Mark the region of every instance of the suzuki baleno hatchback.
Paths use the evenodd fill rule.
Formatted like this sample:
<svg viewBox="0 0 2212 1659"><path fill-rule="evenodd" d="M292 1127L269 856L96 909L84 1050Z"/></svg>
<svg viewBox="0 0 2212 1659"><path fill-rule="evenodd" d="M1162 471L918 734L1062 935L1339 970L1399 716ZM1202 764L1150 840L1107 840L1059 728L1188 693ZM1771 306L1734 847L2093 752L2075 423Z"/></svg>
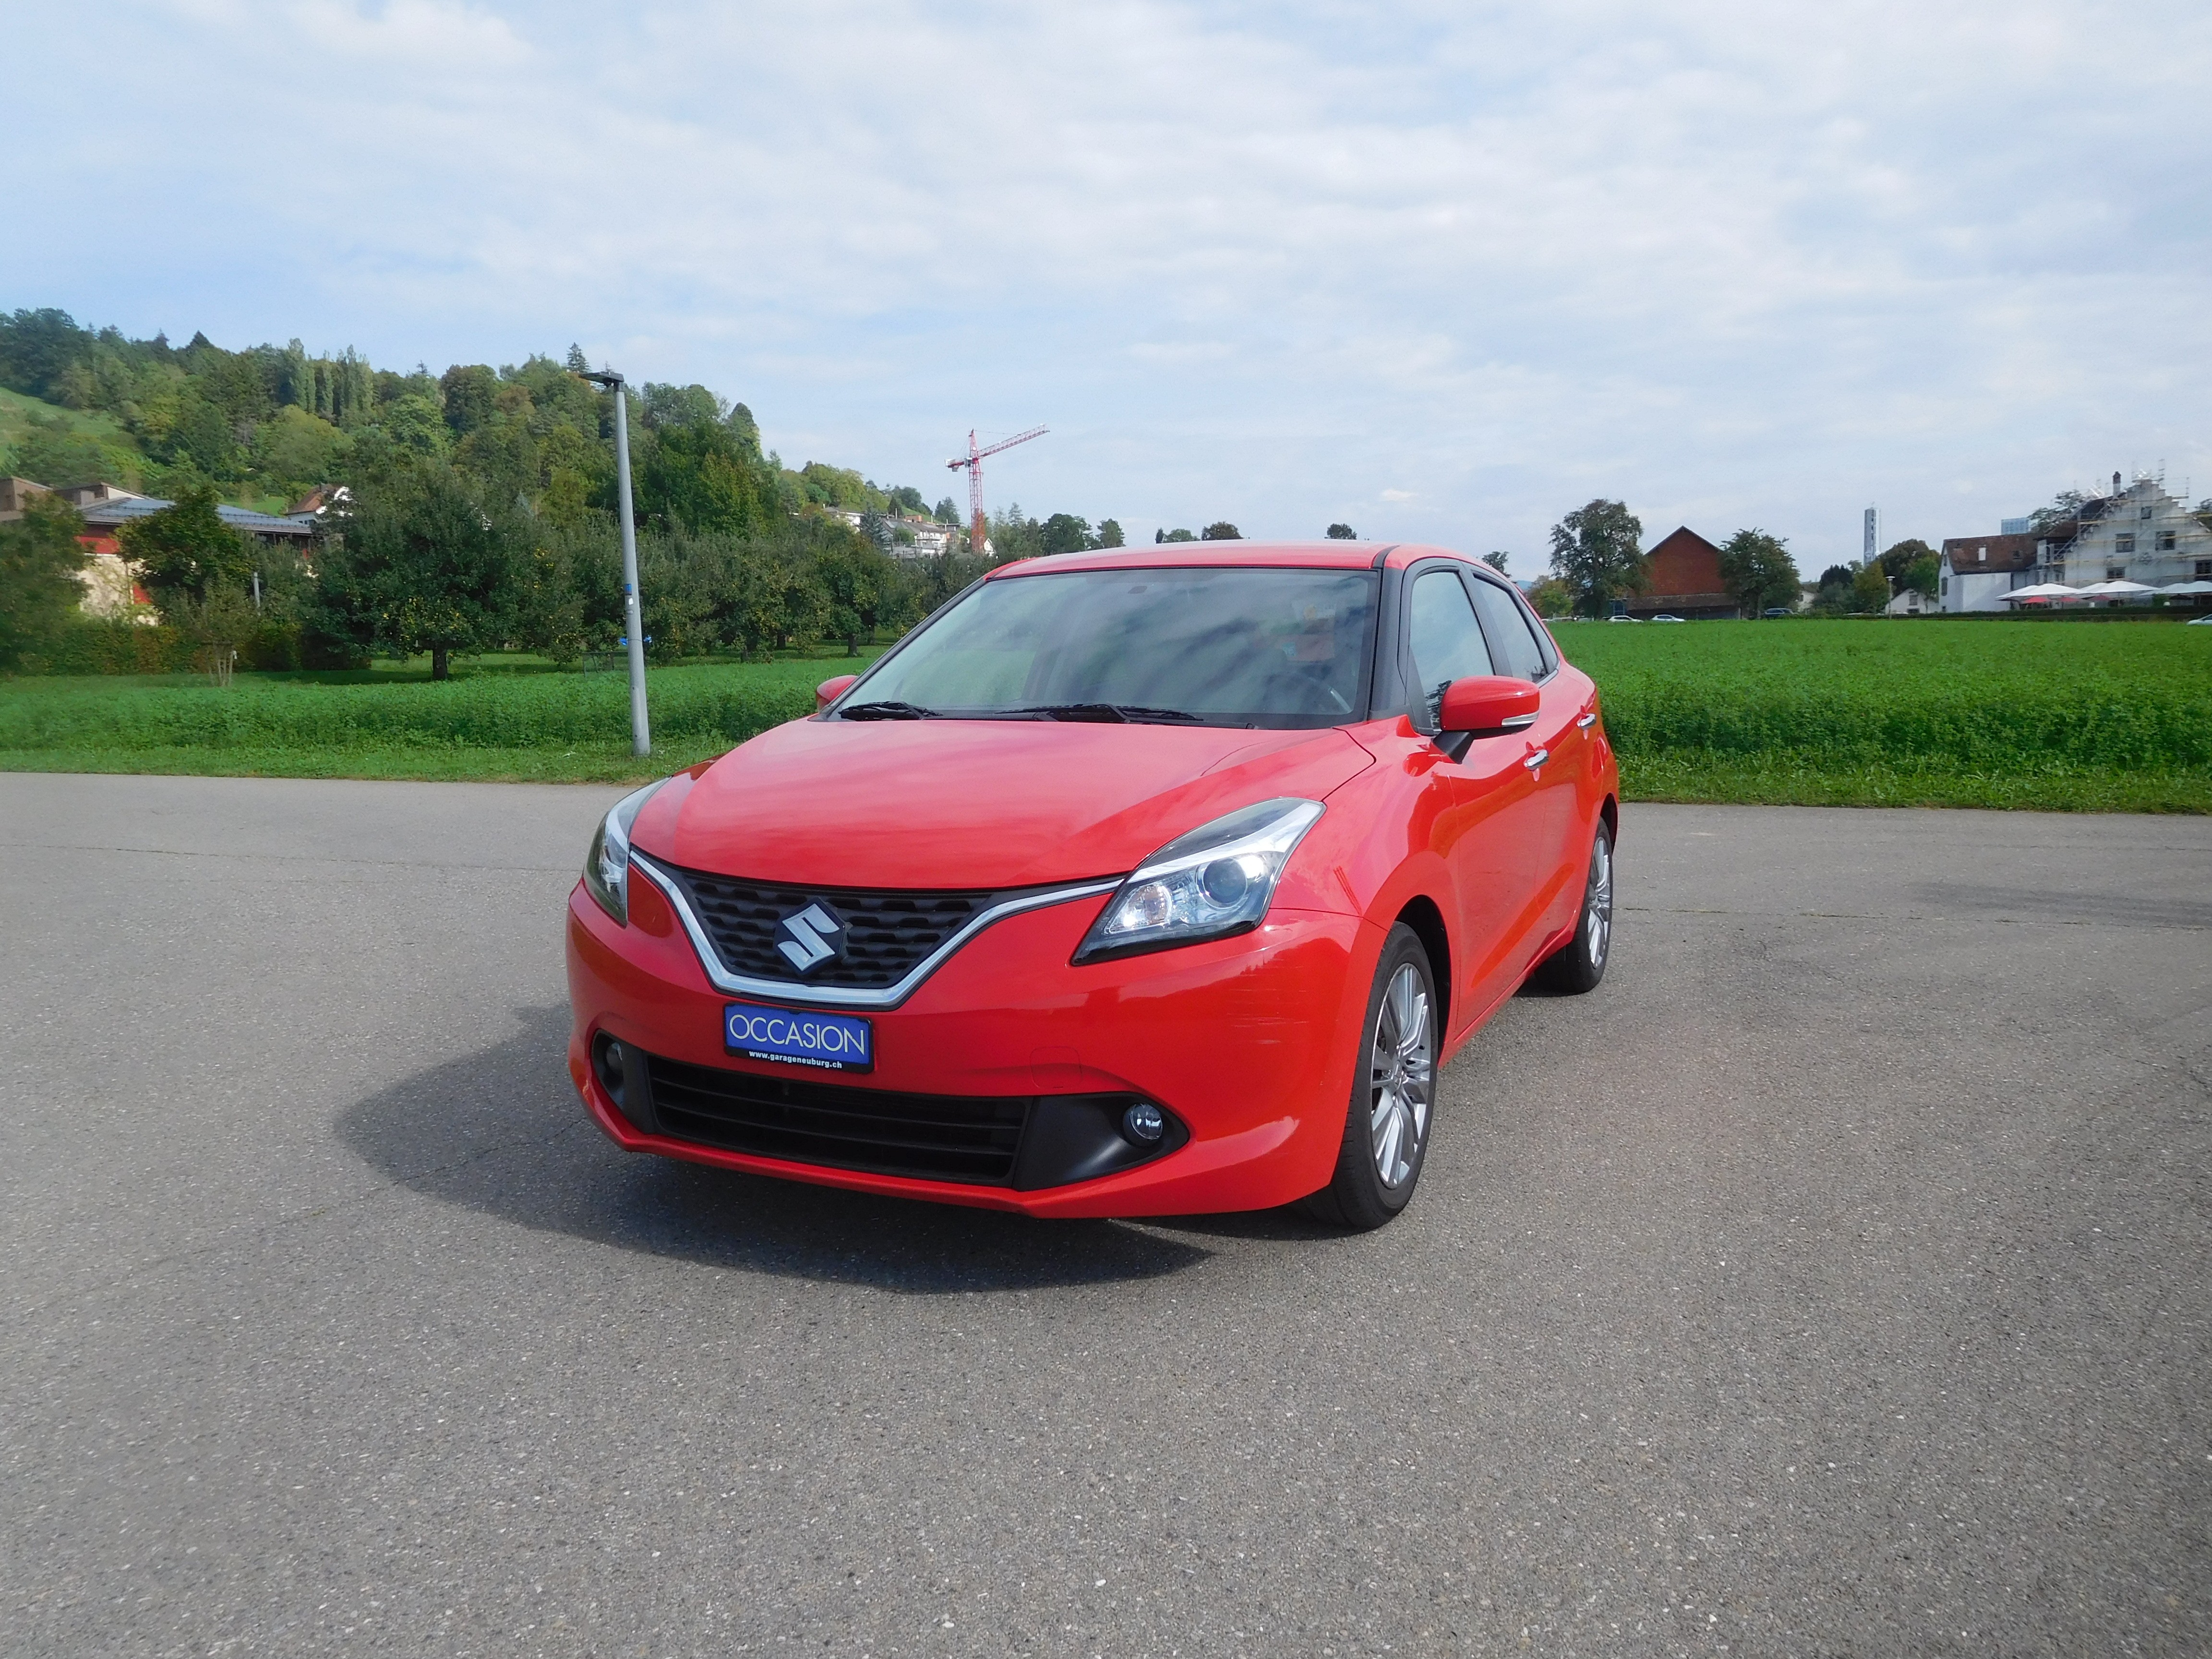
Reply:
<svg viewBox="0 0 2212 1659"><path fill-rule="evenodd" d="M1003 566L960 594L862 675L825 683L817 712L618 802L598 830L568 917L572 1076L599 1125L624 1148L868 1191L1076 1218L1230 1211L1295 1202L1353 1228L1386 1223L1413 1193L1433 1130L1437 1069L1531 974L1569 992L1596 986L1610 945L1617 775L1594 692L1512 587L1462 556L1425 547L1224 543L1085 553Z"/></svg>

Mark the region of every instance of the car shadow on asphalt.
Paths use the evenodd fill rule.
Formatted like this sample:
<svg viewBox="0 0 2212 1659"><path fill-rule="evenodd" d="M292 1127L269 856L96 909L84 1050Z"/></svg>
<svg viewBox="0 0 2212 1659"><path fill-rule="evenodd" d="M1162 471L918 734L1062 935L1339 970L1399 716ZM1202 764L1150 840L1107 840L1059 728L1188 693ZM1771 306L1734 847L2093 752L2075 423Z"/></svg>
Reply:
<svg viewBox="0 0 2212 1659"><path fill-rule="evenodd" d="M347 1108L336 1124L341 1141L367 1163L407 1188L509 1223L644 1253L744 1271L859 1285L916 1295L1038 1289L1156 1278L1196 1266L1212 1253L1195 1244L1112 1221L1041 1221L998 1212L883 1198L627 1153L611 1144L588 1119L565 1071L569 1011L556 1007L519 1010L519 1030L481 1052L434 1066Z"/></svg>

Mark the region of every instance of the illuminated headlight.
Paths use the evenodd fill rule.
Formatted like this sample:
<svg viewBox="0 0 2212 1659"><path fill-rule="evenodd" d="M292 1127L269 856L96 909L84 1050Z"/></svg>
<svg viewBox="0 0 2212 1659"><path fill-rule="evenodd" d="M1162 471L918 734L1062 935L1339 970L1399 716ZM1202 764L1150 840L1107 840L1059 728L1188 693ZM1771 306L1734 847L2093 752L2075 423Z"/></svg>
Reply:
<svg viewBox="0 0 2212 1659"><path fill-rule="evenodd" d="M1181 836L1159 850L1122 882L1073 958L1079 964L1225 937L1255 928L1264 918L1289 855L1325 809L1316 801L1285 797L1247 807Z"/></svg>
<svg viewBox="0 0 2212 1659"><path fill-rule="evenodd" d="M583 883L596 902L618 923L627 926L630 828L646 803L665 780L647 786L622 799L607 814L592 839L583 872Z"/></svg>

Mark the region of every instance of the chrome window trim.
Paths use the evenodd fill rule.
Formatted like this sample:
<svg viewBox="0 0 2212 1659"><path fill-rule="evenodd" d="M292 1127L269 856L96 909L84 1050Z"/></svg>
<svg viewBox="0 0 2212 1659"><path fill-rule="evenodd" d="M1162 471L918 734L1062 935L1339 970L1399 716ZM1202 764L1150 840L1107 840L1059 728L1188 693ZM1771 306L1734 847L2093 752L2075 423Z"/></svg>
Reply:
<svg viewBox="0 0 2212 1659"><path fill-rule="evenodd" d="M817 986L732 974L723 966L711 940L674 879L633 847L629 862L663 893L678 915L712 985L725 994L756 996L815 1006L883 1010L897 1007L956 951L988 927L1008 916L1041 908L1111 892L1121 885L1123 877L1114 876L1043 890L1006 901L979 914L951 935L893 986L873 988Z"/></svg>

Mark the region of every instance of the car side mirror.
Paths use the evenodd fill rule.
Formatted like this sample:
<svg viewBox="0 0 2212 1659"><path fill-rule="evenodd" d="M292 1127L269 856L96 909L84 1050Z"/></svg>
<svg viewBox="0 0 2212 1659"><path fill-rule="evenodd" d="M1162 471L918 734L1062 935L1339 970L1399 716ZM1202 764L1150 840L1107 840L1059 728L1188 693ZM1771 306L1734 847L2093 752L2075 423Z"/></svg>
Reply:
<svg viewBox="0 0 2212 1659"><path fill-rule="evenodd" d="M1450 683L1443 692L1438 720L1440 736L1492 736L1523 730L1535 724L1540 708L1540 692L1535 685L1525 680L1495 675L1468 677Z"/></svg>
<svg viewBox="0 0 2212 1659"><path fill-rule="evenodd" d="M816 709L817 713L827 708L854 684L859 676L851 673L831 678L821 683L816 689Z"/></svg>

